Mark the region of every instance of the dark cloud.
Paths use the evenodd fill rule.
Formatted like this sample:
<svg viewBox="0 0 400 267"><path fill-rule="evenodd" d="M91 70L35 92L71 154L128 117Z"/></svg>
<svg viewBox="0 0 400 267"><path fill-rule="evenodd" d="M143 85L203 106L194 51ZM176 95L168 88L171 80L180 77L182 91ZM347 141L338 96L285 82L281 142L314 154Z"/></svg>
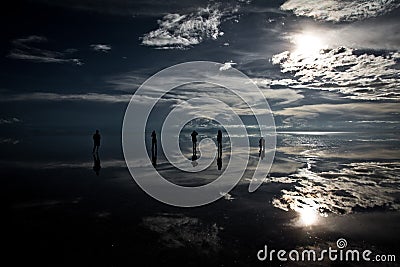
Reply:
<svg viewBox="0 0 400 267"><path fill-rule="evenodd" d="M218 251L220 245L219 232L219 228L216 224L208 225L203 222L199 219L186 216L182 214L158 214L160 215L143 218L142 225L146 228L159 234L160 241L165 247L172 248L181 248L190 247L194 249L199 253L203 253L207 254Z"/></svg>
<svg viewBox="0 0 400 267"><path fill-rule="evenodd" d="M205 7L211 2L208 0L200 0L178 1L172 1L154 0L150 1L144 0L135 0L133 1L125 0L65 0L57 1L39 0L39 2L45 3L51 5L87 11L92 11L102 13L117 15L162 16L168 13L183 12L191 12L200 7ZM223 1L229 3L239 3L237 0L233 0L231 1Z"/></svg>
<svg viewBox="0 0 400 267"><path fill-rule="evenodd" d="M83 64L81 60L76 58L72 58L66 57L71 53L77 52L75 49L68 49L62 52L58 51L49 50L40 48L34 46L34 44L47 43L48 39L42 36L31 35L25 38L16 39L12 41L14 47L7 56L10 58L40 63L72 63L77 65L81 65Z"/></svg>
<svg viewBox="0 0 400 267"><path fill-rule="evenodd" d="M3 124L12 124L21 122L21 120L15 117L11 118L0 118L0 125Z"/></svg>
<svg viewBox="0 0 400 267"><path fill-rule="evenodd" d="M4 97L0 99L0 102L5 102L28 101L54 101L58 102L63 101L78 101L76 102L85 101L94 102L117 103L127 103L131 98L131 94L110 94L94 93L70 94L49 93L41 92L33 92L35 93L16 94L4 96Z"/></svg>

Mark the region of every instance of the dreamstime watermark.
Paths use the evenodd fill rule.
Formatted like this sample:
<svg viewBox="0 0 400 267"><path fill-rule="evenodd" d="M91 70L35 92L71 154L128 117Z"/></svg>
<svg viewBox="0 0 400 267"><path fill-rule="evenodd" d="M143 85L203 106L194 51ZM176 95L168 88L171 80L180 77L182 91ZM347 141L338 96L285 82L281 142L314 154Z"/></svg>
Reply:
<svg viewBox="0 0 400 267"><path fill-rule="evenodd" d="M368 261L377 262L395 262L397 257L393 254L384 255L386 254L379 254L373 255L372 251L367 249L362 251L357 249L346 249L347 245L348 245L346 239L343 238L339 238L336 243L336 248L328 247L329 248L318 251L314 249L305 249L301 251L297 250L277 250L273 249L269 250L267 245L262 249L257 252L257 259L260 261L271 261L276 260L285 262L288 261L311 261L313 262L329 260L330 261L345 261L358 262L363 261L370 262Z"/></svg>
<svg viewBox="0 0 400 267"><path fill-rule="evenodd" d="M245 123L241 119L243 107L247 110L246 114L254 117L259 128L260 137L265 139L265 158L258 161L253 176L250 181L248 191L253 192L263 183L271 167L275 152L276 140L275 125L273 115L263 92L246 75L229 65L205 61L196 61L175 65L160 71L148 79L136 90L131 99L124 116L122 132L122 142L124 157L131 175L136 182L147 194L164 203L181 207L193 207L208 204L224 196L221 192L228 193L242 178L250 159L250 145ZM180 149L179 140L179 135L186 124L198 118L206 118L217 122L228 134L230 145L230 159L224 170L215 180L205 185L194 187L188 187L177 185L167 180L153 165L148 155L146 145L146 127L150 114L156 105L164 102L165 98L174 89L175 99L179 99L171 108L163 123L161 130L161 148L168 162L180 171L188 172L199 172L204 170L214 162L216 153L216 147L214 141L210 138L203 138L199 143L199 156L194 165ZM201 88L196 89L201 93L188 98L188 92L184 89L186 85L204 83L227 89L232 95L241 100L241 105L235 105L221 97L217 98L218 92L210 95L204 95Z"/></svg>

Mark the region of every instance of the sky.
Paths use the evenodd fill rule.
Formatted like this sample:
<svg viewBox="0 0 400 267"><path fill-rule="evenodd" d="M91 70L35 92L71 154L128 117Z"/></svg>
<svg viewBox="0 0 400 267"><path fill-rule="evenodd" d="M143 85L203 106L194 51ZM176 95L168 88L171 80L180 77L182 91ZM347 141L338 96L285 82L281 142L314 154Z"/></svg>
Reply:
<svg viewBox="0 0 400 267"><path fill-rule="evenodd" d="M296 130L349 131L393 131L399 129L400 67L400 1L393 0L353 1L336 0L312 1L301 0L261 1L242 0L220 1L191 0L187 1L69 0L52 1L44 0L16 0L1 9L2 26L0 89L0 126L2 143L18 143L21 136L50 132L59 134L70 133L87 133L98 127L106 132L120 134L123 115L131 96L146 79L164 68L180 63L199 60L223 63L227 69L234 67L247 75L259 86L272 109L278 131ZM172 94L166 102L176 104L183 97ZM193 97L203 89L186 91L186 98ZM209 92L216 95L221 89L215 88ZM225 95L225 101L233 101L230 95Z"/></svg>

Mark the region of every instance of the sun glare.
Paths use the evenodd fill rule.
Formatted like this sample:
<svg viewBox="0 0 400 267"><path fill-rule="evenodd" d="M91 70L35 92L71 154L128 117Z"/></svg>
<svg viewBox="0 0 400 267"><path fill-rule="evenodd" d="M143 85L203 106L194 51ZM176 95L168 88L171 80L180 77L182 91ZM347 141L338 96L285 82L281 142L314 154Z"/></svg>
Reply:
<svg viewBox="0 0 400 267"><path fill-rule="evenodd" d="M306 56L311 56L319 53L319 51L325 47L325 45L322 40L322 39L310 34L300 34L295 36L293 42L295 43L296 47L294 52Z"/></svg>
<svg viewBox="0 0 400 267"><path fill-rule="evenodd" d="M298 211L300 216L300 220L302 224L302 225L309 226L315 224L318 218L317 212L312 208L305 208Z"/></svg>

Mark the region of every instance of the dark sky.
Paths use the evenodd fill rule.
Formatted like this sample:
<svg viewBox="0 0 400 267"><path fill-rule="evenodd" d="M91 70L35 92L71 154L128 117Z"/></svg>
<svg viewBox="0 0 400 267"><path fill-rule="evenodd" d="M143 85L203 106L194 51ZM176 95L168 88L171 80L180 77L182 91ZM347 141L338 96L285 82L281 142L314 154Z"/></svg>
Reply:
<svg viewBox="0 0 400 267"><path fill-rule="evenodd" d="M72 131L87 131L99 126L110 131L120 131L123 114L131 95L145 79L164 68L187 61L204 60L226 63L248 75L262 90L274 113L278 129L339 130L391 130L399 128L398 101L400 94L400 38L399 1L280 1L135 1L121 0L85 1L69 0L53 1L42 0L38 1L14 1L1 10L2 21L0 107L0 124L3 140L15 134L11 127L25 127L23 131L65 129Z"/></svg>

